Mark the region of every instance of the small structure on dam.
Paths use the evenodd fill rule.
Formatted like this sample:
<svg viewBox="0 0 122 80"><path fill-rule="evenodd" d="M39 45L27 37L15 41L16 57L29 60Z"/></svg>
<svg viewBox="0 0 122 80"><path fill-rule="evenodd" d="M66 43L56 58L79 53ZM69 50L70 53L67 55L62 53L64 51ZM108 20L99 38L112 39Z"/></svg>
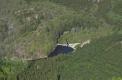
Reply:
<svg viewBox="0 0 122 80"><path fill-rule="evenodd" d="M70 43L64 44L57 44L57 45L53 52L52 52L47 56L49 57L58 56L56 55L63 54L67 54L74 51L75 49L76 51L76 46L80 45L78 46L81 48L83 48L85 46L83 45L90 44L91 40L88 40L82 43L72 43L68 44Z"/></svg>

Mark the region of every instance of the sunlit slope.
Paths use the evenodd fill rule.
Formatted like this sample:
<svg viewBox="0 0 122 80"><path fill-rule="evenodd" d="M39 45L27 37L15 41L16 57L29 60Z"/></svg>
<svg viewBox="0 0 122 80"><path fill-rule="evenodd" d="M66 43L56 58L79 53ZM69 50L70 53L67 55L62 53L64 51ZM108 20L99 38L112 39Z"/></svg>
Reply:
<svg viewBox="0 0 122 80"><path fill-rule="evenodd" d="M0 38L1 46L1 54L4 54L4 56L11 57L18 57L22 59L33 59L46 57L55 47L56 43L56 33L54 32L58 32L58 25L57 28L53 28L52 31L49 31L48 27L51 29L52 26L49 24L53 24L53 22L52 20L61 16L65 14L73 15L73 12L75 11L68 10L64 7L50 2L46 2L34 3L30 6L26 6L29 5L25 2L25 4L22 0L23 4L20 4L26 7L23 8L22 6L18 7L12 11L12 14L8 13L7 14L11 16L8 16L1 18L0 22L1 24L0 28L0 32L1 40ZM11 2L7 4L12 4L12 2ZM11 6L9 7L13 8L13 6ZM4 4L4 1L3 2ZM4 8L3 9L4 11ZM72 14L69 14L70 13Z"/></svg>

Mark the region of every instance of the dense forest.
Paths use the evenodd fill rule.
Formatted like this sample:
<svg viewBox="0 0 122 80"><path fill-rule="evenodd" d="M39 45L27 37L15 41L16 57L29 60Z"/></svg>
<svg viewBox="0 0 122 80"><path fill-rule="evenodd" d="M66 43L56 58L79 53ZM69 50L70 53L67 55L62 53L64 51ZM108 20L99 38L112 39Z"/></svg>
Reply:
<svg viewBox="0 0 122 80"><path fill-rule="evenodd" d="M0 0L0 80L121 80L122 78L122 20L122 0ZM50 53L54 51L58 43L59 44L82 43L88 40L92 41L90 43L82 47L80 45L76 46L76 50L67 54L61 54L52 57L48 57Z"/></svg>

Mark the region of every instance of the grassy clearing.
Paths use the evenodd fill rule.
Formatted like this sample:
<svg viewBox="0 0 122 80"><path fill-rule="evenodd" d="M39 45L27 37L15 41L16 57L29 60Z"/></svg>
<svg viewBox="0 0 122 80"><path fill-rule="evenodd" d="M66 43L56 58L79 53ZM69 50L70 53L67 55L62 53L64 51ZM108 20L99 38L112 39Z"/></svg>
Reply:
<svg viewBox="0 0 122 80"><path fill-rule="evenodd" d="M66 43L66 39L67 40L71 43L78 42L83 42L90 39L91 40L97 39L105 36L112 35L114 33L115 33L112 27L99 27L98 29L94 28L96 29L86 29L88 28L84 29L80 28L76 29L79 30L75 32L75 30L70 32L68 32L62 36L59 40L59 43Z"/></svg>

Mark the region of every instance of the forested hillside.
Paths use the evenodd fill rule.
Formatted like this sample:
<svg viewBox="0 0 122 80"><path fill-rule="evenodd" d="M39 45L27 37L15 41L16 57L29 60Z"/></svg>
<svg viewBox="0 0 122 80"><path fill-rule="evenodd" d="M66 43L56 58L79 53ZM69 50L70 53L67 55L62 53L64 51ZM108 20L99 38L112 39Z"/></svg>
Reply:
<svg viewBox="0 0 122 80"><path fill-rule="evenodd" d="M121 66L122 58L122 4L122 0L0 0L0 59L0 80L121 80L122 78L122 64ZM67 54L60 55L52 57L48 57L55 49L57 46L57 44L62 44L79 43L81 44L88 40L92 41L87 45L83 46L82 48L78 45L74 51Z"/></svg>
<svg viewBox="0 0 122 80"><path fill-rule="evenodd" d="M18 75L18 79L21 80L121 80L122 78L122 63L121 65L122 59L121 60L122 53L122 45L121 41L122 39L122 35L114 35L103 38L101 38L92 42L92 43L88 45L83 48L78 48L77 51L74 52L68 55L63 55L53 58L39 60L35 61L32 65L23 72Z"/></svg>

